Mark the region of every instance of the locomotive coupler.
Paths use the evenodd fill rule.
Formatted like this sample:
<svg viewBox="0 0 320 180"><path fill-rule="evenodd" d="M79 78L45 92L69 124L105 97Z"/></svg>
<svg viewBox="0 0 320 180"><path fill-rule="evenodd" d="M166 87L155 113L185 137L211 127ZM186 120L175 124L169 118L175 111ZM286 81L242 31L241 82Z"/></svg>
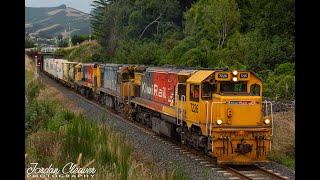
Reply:
<svg viewBox="0 0 320 180"><path fill-rule="evenodd" d="M235 151L236 152L243 154L244 154L248 153L252 151L252 145L245 143L242 139L241 143L239 143L238 142L237 147Z"/></svg>

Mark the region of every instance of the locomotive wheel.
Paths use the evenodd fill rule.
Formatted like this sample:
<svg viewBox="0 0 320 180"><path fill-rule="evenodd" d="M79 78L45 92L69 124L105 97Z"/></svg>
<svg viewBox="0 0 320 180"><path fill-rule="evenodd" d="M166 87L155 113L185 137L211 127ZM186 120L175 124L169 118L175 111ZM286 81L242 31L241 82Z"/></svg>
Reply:
<svg viewBox="0 0 320 180"><path fill-rule="evenodd" d="M209 149L207 144L203 149L203 151L205 155L209 154Z"/></svg>
<svg viewBox="0 0 320 180"><path fill-rule="evenodd" d="M85 96L88 97L89 97L89 90L87 89L85 89Z"/></svg>

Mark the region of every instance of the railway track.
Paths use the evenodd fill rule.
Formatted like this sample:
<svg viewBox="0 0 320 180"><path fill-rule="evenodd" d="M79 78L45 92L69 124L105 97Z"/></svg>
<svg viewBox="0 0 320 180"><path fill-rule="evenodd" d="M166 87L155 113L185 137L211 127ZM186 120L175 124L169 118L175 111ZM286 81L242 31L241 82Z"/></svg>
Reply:
<svg viewBox="0 0 320 180"><path fill-rule="evenodd" d="M227 166L224 168L230 172L232 172L237 175L238 175L239 178L249 180L285 180L290 178L283 176L282 177L279 173L275 173L271 170L268 170L265 168L258 165L252 165L254 166L249 166L243 167L245 166L235 167L231 166ZM230 178L233 179L237 179L235 178Z"/></svg>
<svg viewBox="0 0 320 180"><path fill-rule="evenodd" d="M165 144L171 146L175 150L188 157L192 160L199 163L203 168L208 169L222 175L221 179L252 179L256 180L265 179L289 179L288 177L282 176L278 173L269 170L257 165L253 166L240 166L236 167L232 166L221 166L217 165L215 159L209 156L205 155L205 154L194 149L191 149L177 141L175 141L166 137L158 135L149 128L135 121L131 121L127 119L121 115L117 114L114 110L109 109L98 103L93 100L90 100L74 91L69 89L74 95L99 109L124 122L134 127L147 134L153 138ZM208 179L212 179L209 176ZM61 84L58 85L62 86Z"/></svg>

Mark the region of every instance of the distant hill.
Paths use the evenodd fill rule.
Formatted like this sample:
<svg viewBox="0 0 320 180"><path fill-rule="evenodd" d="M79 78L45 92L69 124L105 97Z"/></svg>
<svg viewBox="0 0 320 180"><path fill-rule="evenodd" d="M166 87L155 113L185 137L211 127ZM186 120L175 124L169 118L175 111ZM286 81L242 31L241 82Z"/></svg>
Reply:
<svg viewBox="0 0 320 180"><path fill-rule="evenodd" d="M90 24L89 19L89 14L80 11L73 8L66 7L66 5L62 5L57 7L25 7L25 31L32 35L37 35L47 37L51 37L56 36L60 34L64 34L65 30L69 31L68 23L70 23L70 28L71 34L89 34L89 28Z"/></svg>

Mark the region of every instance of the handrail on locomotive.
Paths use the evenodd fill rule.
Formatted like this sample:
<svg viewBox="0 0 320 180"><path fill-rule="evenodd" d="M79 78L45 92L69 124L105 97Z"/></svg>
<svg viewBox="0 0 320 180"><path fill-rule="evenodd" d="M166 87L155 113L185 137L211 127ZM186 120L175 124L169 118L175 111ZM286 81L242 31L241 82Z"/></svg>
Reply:
<svg viewBox="0 0 320 180"><path fill-rule="evenodd" d="M273 136L274 123L273 122L273 103L270 101L264 100L263 103L265 107L266 108L264 108L261 110L265 109L265 111L263 111L264 115L265 116L269 116L270 114L271 122L271 135L269 136ZM268 103L270 106L270 113L268 110Z"/></svg>

